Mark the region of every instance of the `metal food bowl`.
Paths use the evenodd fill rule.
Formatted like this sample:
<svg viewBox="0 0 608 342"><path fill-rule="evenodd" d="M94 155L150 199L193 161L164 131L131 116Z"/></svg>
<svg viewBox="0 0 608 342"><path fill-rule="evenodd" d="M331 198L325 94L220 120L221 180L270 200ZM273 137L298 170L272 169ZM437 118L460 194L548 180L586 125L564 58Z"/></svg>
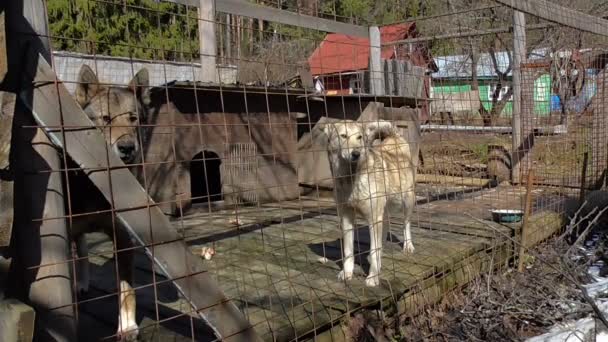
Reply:
<svg viewBox="0 0 608 342"><path fill-rule="evenodd" d="M493 221L500 223L512 223L521 222L523 215L523 210L507 209L499 209L497 210L491 210Z"/></svg>

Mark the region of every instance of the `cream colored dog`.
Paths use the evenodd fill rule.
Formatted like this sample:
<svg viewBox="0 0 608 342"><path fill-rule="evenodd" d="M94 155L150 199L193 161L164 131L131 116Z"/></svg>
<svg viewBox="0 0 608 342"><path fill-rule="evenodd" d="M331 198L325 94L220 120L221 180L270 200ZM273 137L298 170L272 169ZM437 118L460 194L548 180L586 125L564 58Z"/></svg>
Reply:
<svg viewBox="0 0 608 342"><path fill-rule="evenodd" d="M388 223L388 209L398 207L404 214L405 219L403 252L410 253L414 251L410 229L410 219L416 199L414 190L416 170L413 163L409 143L398 134L396 129L390 122L381 120L368 123L362 123L349 120L344 120L324 126L323 130L328 138L328 154L331 170L334 180L334 191L343 234L343 269L338 276L340 280L348 280L352 278L354 267L354 221L357 213L365 218L370 228L370 269L366 281L366 286L377 286L380 282L382 247L385 237L383 223Z"/></svg>

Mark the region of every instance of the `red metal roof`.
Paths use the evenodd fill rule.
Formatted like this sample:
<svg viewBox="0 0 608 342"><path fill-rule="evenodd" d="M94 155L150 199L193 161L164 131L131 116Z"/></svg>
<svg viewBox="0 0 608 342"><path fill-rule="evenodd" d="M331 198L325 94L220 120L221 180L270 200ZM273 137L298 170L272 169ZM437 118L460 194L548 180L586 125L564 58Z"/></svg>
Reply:
<svg viewBox="0 0 608 342"><path fill-rule="evenodd" d="M318 47L308 59L312 75L329 74L368 69L369 59L369 39L360 37L354 37L341 34L328 34ZM416 28L415 23L406 23L384 26L380 28L381 42L389 42L414 37L416 34ZM387 46L382 48L381 55L383 59L392 59L395 53L395 46Z"/></svg>

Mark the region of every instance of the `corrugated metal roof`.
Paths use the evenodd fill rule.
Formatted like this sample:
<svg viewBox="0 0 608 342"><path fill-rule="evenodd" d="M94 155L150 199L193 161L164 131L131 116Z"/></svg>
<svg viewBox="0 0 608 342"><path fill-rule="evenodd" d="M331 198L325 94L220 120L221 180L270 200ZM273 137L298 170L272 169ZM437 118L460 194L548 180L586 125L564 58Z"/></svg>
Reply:
<svg viewBox="0 0 608 342"><path fill-rule="evenodd" d="M367 69L369 64L369 39L349 36L342 34L328 34L318 47L308 59L312 75L330 74ZM406 23L384 26L380 28L381 42L389 42L414 37L416 30L415 23ZM395 47L391 46L387 46L382 48L381 54L383 59L388 59L392 58L395 52Z"/></svg>
<svg viewBox="0 0 608 342"><path fill-rule="evenodd" d="M471 76L471 60L468 55L457 55L453 56L449 56L435 57L434 60L440 70L432 74L432 79L469 79ZM478 78L496 78L497 74L494 67L490 53L485 53L480 55L477 67L477 72ZM506 71L509 65L509 56L511 52L502 51L496 53L496 58L498 69L502 72ZM547 57L549 53L549 49L544 48L532 51L528 60L537 60ZM507 76L511 76L512 72L509 72Z"/></svg>

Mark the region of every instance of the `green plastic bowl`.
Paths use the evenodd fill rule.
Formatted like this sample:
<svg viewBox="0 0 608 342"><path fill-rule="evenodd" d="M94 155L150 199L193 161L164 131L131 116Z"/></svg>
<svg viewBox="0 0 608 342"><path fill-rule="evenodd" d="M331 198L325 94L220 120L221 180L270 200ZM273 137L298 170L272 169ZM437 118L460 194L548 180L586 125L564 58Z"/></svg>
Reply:
<svg viewBox="0 0 608 342"><path fill-rule="evenodd" d="M521 222L523 215L523 211L519 210L505 209L501 209L497 210L491 210L493 221L500 223L512 223Z"/></svg>

